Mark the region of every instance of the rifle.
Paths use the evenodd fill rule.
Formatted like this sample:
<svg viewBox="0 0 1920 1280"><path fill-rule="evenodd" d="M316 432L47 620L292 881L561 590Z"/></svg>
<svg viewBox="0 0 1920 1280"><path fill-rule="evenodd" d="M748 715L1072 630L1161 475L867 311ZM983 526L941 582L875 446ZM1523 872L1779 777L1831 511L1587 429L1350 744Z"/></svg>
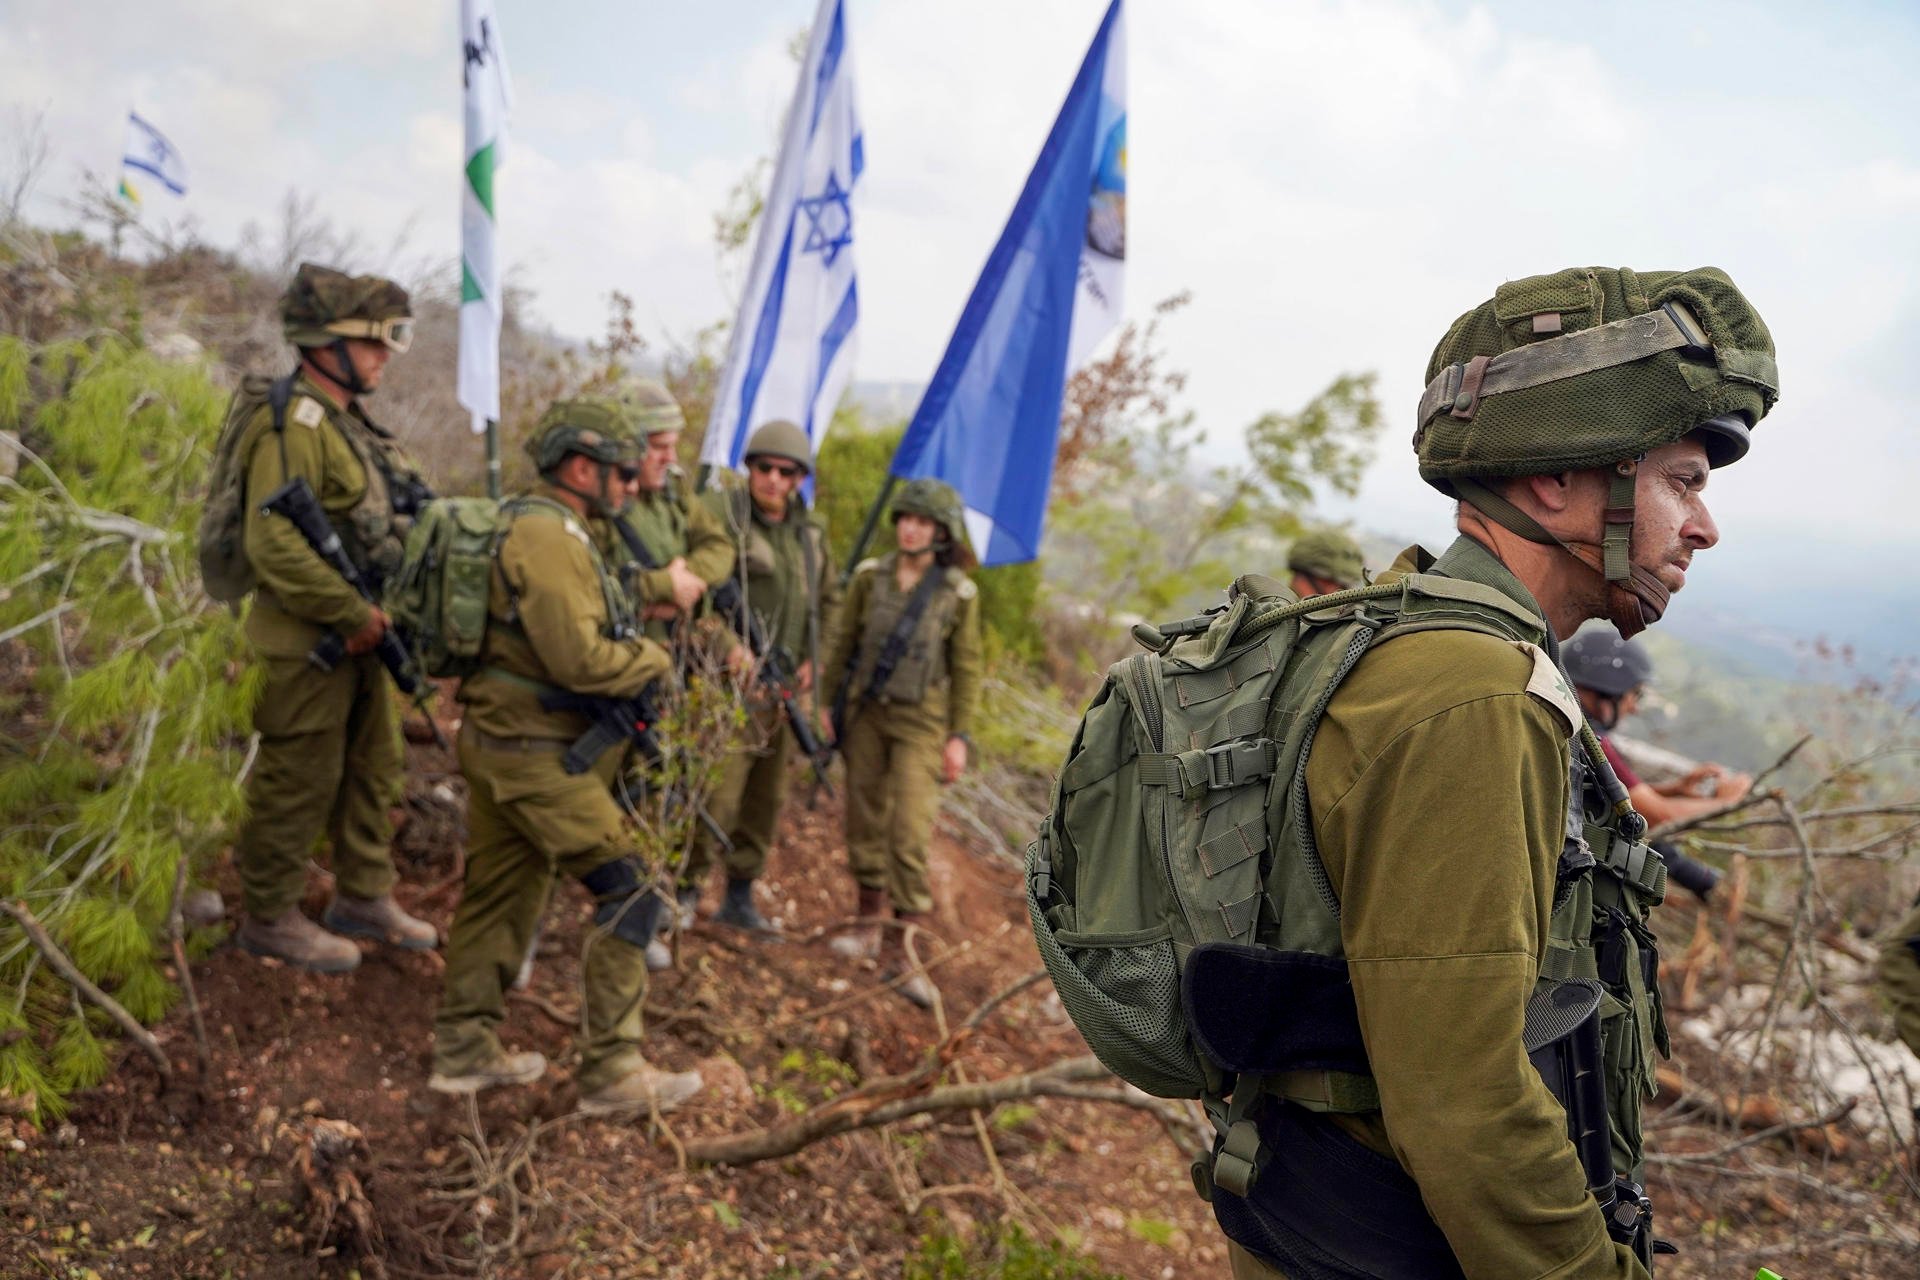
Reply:
<svg viewBox="0 0 1920 1280"><path fill-rule="evenodd" d="M378 605L377 596L358 567L352 561L305 478L296 476L271 493L260 505L263 512L288 519L313 551L370 604ZM424 716L435 741L444 750L450 745L431 714L432 685L423 682L415 670L405 642L391 626L384 630L374 649L396 686ZM336 632L328 631L307 655L308 663L324 673L334 670L347 655L346 640Z"/></svg>
<svg viewBox="0 0 1920 1280"><path fill-rule="evenodd" d="M802 751L809 757L817 784L825 789L830 798L834 793L826 771L831 761L831 748L822 741L800 704L790 661L784 651L771 644L757 615L748 606L734 577L710 588L709 597L714 606L756 660L758 681L780 700L786 721ZM634 560L647 570L659 570L662 566L627 522L616 517L611 522Z"/></svg>
<svg viewBox="0 0 1920 1280"><path fill-rule="evenodd" d="M627 698L597 696L556 689L540 693L539 702L545 710L580 713L590 719L589 729L568 747L562 758L562 767L570 776L587 772L607 750L630 741L649 766L659 767L667 757L655 729L659 713L655 684L650 684L639 693ZM703 805L695 805L695 817L715 838L719 849L731 849L732 842Z"/></svg>

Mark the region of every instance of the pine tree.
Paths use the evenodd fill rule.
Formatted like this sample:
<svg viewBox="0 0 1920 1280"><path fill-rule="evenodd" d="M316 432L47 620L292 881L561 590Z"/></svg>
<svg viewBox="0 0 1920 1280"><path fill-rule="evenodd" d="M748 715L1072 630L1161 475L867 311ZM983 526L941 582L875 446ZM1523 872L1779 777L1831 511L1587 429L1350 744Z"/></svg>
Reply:
<svg viewBox="0 0 1920 1280"><path fill-rule="evenodd" d="M194 530L225 398L201 365L169 365L116 336L40 345L0 336L0 429L19 442L17 475L0 478L0 896L28 907L79 969L143 1022L160 1019L177 996L161 967L160 948L179 861L203 867L239 809L255 677L248 673L238 618L203 595L196 570ZM108 1018L81 1000L11 921L0 917L0 1091L35 1096L42 1119L64 1114L67 1094L98 1082L109 1069Z"/></svg>

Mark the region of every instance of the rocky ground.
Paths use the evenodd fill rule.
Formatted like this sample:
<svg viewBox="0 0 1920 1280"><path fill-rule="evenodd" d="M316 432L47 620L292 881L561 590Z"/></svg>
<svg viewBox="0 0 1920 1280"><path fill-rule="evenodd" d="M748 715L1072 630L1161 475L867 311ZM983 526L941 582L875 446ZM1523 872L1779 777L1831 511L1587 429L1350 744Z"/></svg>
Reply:
<svg viewBox="0 0 1920 1280"><path fill-rule="evenodd" d="M937 936L926 942L943 1009L924 1013L880 985L878 971L833 958L824 939L850 899L832 801L808 809L798 786L761 905L784 920L791 940L768 945L704 922L679 939L679 966L651 989L649 1053L663 1066L702 1069L708 1088L668 1123L587 1121L574 1114L567 1056L585 897L573 886L559 894L531 990L511 1002L508 1037L556 1062L540 1085L485 1094L476 1107L425 1090L439 955L371 949L357 973L336 979L299 973L216 944L193 967L211 1051L204 1079L185 1006L158 1031L177 1070L169 1085L136 1053L49 1132L7 1119L0 1175L0 1277L99 1277L895 1277L929 1252L928 1237L968 1240L1015 1226L1108 1274L1136 1278L1224 1276L1224 1253L1167 1125L1137 1107L1057 1096L926 1116L824 1139L783 1157L743 1166L702 1165L686 1153L705 1138L770 1129L876 1080L910 1071L943 1044L948 1083L995 1081L1085 1053L1044 982L1011 998L969 1034L953 1034L983 1002L1037 967L1013 864L942 834L937 851ZM1899 1136L1877 1131L1872 1098L1825 1125L1753 1087L1729 1097L1723 1047L1702 1031L1682 1036L1651 1121L1663 1231L1685 1250L1662 1276L1750 1276L1761 1263L1795 1277L1910 1277L1920 1273L1920 1210ZM400 847L403 903L445 927L456 899L460 782L438 750L415 746ZM1668 979L1681 1018L1728 1024L1677 968ZM1676 903L1671 954L1681 964L1694 908ZM918 1275L970 1276L976 1263L922 1264ZM317 911L329 890L318 874L307 907Z"/></svg>

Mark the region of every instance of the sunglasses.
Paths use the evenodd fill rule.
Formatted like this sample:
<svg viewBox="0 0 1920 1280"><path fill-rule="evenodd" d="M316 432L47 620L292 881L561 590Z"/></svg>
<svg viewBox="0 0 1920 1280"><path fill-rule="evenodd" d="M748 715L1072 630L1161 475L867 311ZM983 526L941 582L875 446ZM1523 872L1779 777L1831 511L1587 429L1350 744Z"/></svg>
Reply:
<svg viewBox="0 0 1920 1280"><path fill-rule="evenodd" d="M798 465L764 459L753 459L749 465L755 473L765 475L772 474L787 478L798 477L804 473L804 469Z"/></svg>
<svg viewBox="0 0 1920 1280"><path fill-rule="evenodd" d="M334 321L325 327L325 332L348 338L358 338L379 341L395 354L403 354L409 349L412 340L414 321L412 317L395 317L382 320L351 318Z"/></svg>
<svg viewBox="0 0 1920 1280"><path fill-rule="evenodd" d="M626 483L632 483L638 480L641 474L641 468L638 464L628 463L623 463L616 466L617 473L622 481Z"/></svg>

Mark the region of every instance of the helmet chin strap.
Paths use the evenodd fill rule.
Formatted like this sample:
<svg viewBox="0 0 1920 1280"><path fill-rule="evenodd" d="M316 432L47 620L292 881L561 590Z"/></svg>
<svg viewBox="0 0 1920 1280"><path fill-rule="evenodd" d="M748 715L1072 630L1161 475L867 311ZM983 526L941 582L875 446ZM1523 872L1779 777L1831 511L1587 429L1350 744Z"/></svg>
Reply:
<svg viewBox="0 0 1920 1280"><path fill-rule="evenodd" d="M372 388L368 386L351 358L346 339L338 336L325 349L332 353L339 367L339 371L328 374L331 379L345 387L356 397L372 394Z"/></svg>
<svg viewBox="0 0 1920 1280"><path fill-rule="evenodd" d="M620 508L614 508L601 495L605 493L613 465L594 459L600 482L600 494L590 493L576 488L560 479L558 467L547 479L555 487L580 499L586 503L591 512L606 519L614 519L626 505L623 501Z"/></svg>
<svg viewBox="0 0 1920 1280"><path fill-rule="evenodd" d="M1607 617L1623 639L1630 639L1663 617L1671 594L1653 573L1632 563L1630 552L1635 510L1635 489L1639 460L1619 461L1613 468L1601 542L1569 541L1557 537L1495 491L1477 480L1462 478L1451 482L1458 495L1500 526L1536 544L1558 546L1605 579Z"/></svg>

